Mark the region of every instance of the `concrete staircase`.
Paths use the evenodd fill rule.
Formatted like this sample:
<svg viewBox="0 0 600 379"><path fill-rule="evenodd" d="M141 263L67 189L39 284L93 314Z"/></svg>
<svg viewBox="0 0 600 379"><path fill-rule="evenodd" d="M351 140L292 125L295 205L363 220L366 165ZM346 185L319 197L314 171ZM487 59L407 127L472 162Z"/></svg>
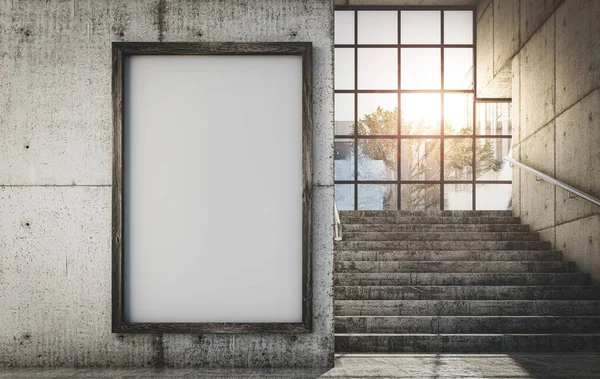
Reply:
<svg viewBox="0 0 600 379"><path fill-rule="evenodd" d="M552 251L549 242L541 240L508 211L447 211L425 212L387 211L342 211L343 241L335 243L335 336L337 353L439 352L456 353L511 352L600 352L600 288L589 285L589 275L576 272L573 262L563 262L560 252Z"/></svg>

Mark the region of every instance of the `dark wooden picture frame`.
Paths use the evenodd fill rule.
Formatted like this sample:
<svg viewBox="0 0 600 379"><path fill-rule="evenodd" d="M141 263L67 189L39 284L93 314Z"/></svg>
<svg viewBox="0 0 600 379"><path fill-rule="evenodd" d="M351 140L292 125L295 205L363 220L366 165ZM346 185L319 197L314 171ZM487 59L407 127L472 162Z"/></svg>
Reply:
<svg viewBox="0 0 600 379"><path fill-rule="evenodd" d="M312 47L311 42L293 43L120 43L112 43L112 70L113 124L114 129L113 142L112 217L112 333L195 333L199 334L214 333L306 333L312 331L312 264L311 231L312 159ZM302 323L150 323L128 322L125 316L124 279L125 251L123 223L124 197L124 166L123 162L124 134L124 66L126 57L136 55L297 55L302 57Z"/></svg>

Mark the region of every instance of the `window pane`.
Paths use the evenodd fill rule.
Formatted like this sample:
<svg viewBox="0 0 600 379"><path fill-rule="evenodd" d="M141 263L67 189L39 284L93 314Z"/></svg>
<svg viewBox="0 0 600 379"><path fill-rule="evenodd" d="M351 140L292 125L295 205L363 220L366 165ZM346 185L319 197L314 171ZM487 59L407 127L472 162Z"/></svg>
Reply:
<svg viewBox="0 0 600 379"><path fill-rule="evenodd" d="M398 50L391 48L364 48L358 50L358 89L378 89L382 90L389 89L397 89L398 81L398 72L397 67L398 63Z"/></svg>
<svg viewBox="0 0 600 379"><path fill-rule="evenodd" d="M359 153L358 158L358 180L395 180L397 177L397 139L358 139L358 146Z"/></svg>
<svg viewBox="0 0 600 379"><path fill-rule="evenodd" d="M470 48L448 48L444 50L444 83L445 89L473 89L473 50Z"/></svg>
<svg viewBox="0 0 600 379"><path fill-rule="evenodd" d="M335 62L334 66L335 78L335 89L354 89L354 48L335 48Z"/></svg>
<svg viewBox="0 0 600 379"><path fill-rule="evenodd" d="M458 94L444 94L444 120L445 128L444 133L447 135L472 135L473 113L473 95L457 93Z"/></svg>
<svg viewBox="0 0 600 379"><path fill-rule="evenodd" d="M440 11L401 11L401 44L441 44L441 20Z"/></svg>
<svg viewBox="0 0 600 379"><path fill-rule="evenodd" d="M476 141L476 180L504 180L508 181L512 180L512 170L509 165L502 161L503 157L510 154L511 139L507 138L491 138L487 139L479 138Z"/></svg>
<svg viewBox="0 0 600 379"><path fill-rule="evenodd" d="M393 184L358 184L358 210L397 210L397 185Z"/></svg>
<svg viewBox="0 0 600 379"><path fill-rule="evenodd" d="M405 93L401 95L402 135L440 135L441 106L441 94Z"/></svg>
<svg viewBox="0 0 600 379"><path fill-rule="evenodd" d="M334 160L335 180L354 180L354 143L352 139L336 139L334 145Z"/></svg>
<svg viewBox="0 0 600 379"><path fill-rule="evenodd" d="M440 180L440 139L403 139L401 143L401 176L402 180Z"/></svg>
<svg viewBox="0 0 600 379"><path fill-rule="evenodd" d="M473 15L472 11L445 11L444 16L444 44L473 44Z"/></svg>
<svg viewBox="0 0 600 379"><path fill-rule="evenodd" d="M397 135L397 94L358 94L358 133L362 135Z"/></svg>
<svg viewBox="0 0 600 379"><path fill-rule="evenodd" d="M405 48L401 50L401 83L402 89L440 89L441 85L441 50L436 48Z"/></svg>
<svg viewBox="0 0 600 379"><path fill-rule="evenodd" d="M440 210L440 185L434 184L405 184L401 186L401 210L417 211L434 210Z"/></svg>
<svg viewBox="0 0 600 379"><path fill-rule="evenodd" d="M335 135L349 135L354 134L354 94L335 94Z"/></svg>
<svg viewBox="0 0 600 379"><path fill-rule="evenodd" d="M446 180L472 180L472 159L473 157L472 152L473 150L471 138L447 138L444 142L444 176Z"/></svg>
<svg viewBox="0 0 600 379"><path fill-rule="evenodd" d="M398 33L397 28L397 11L358 11L358 44L397 44L397 37Z"/></svg>
<svg viewBox="0 0 600 379"><path fill-rule="evenodd" d="M338 210L354 210L354 184L335 184L334 189L335 187L335 200Z"/></svg>
<svg viewBox="0 0 600 379"><path fill-rule="evenodd" d="M472 210L473 208L472 202L473 190L473 184L444 184L444 210Z"/></svg>
<svg viewBox="0 0 600 379"><path fill-rule="evenodd" d="M512 135L512 125L511 110L512 106L510 102L492 103L479 102L477 105L477 134L484 135Z"/></svg>
<svg viewBox="0 0 600 379"><path fill-rule="evenodd" d="M335 44L354 44L354 11L335 11Z"/></svg>
<svg viewBox="0 0 600 379"><path fill-rule="evenodd" d="M512 210L512 184L476 184L476 210Z"/></svg>

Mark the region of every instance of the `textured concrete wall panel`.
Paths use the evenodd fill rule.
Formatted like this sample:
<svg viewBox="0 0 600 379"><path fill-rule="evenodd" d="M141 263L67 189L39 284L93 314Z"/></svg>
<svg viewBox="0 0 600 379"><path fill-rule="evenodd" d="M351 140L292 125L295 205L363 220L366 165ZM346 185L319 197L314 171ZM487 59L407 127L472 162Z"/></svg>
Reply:
<svg viewBox="0 0 600 379"><path fill-rule="evenodd" d="M577 266L577 270L583 272L591 273L592 280L595 285L600 285L600 232L600 214L556 226L556 245L558 249L563 251L563 259L568 260L575 261Z"/></svg>
<svg viewBox="0 0 600 379"><path fill-rule="evenodd" d="M555 0L520 0L520 43L525 44L550 16L554 10L555 4Z"/></svg>
<svg viewBox="0 0 600 379"><path fill-rule="evenodd" d="M512 207L513 215L520 217L522 212L521 195L521 181L522 173L520 169L513 168L512 175ZM520 145L512 146L512 157L518 161L520 161Z"/></svg>
<svg viewBox="0 0 600 379"><path fill-rule="evenodd" d="M513 124L513 157L595 196L600 197L600 148L600 116L598 112L600 105L600 22L600 0L522 0L518 1L492 0L481 0L478 4L478 84L478 96L502 92L496 90L500 75L508 66L498 67L515 52L510 67L512 74ZM555 248L563 251L565 259L576 261L580 270L591 274L596 282L600 284L600 261L595 243L598 232L598 208L582 200L569 199L569 193L546 182L536 181L535 176L515 168L513 172L513 212L540 233L543 239L553 242ZM519 33L519 42L515 44L514 31ZM516 19L517 23L509 30L508 25ZM519 10L515 17L514 8L516 3ZM493 53L489 48L493 41Z"/></svg>
<svg viewBox="0 0 600 379"><path fill-rule="evenodd" d="M0 317L2 324L0 331L0 365L17 366L92 366L115 365L151 365L156 363L155 337L151 335L119 335L110 333L111 307L110 230L110 187L71 186L67 187L0 187L0 289Z"/></svg>
<svg viewBox="0 0 600 379"><path fill-rule="evenodd" d="M476 10L475 14L477 22L479 22L484 13L491 4L492 4L493 0L479 0L476 6Z"/></svg>
<svg viewBox="0 0 600 379"><path fill-rule="evenodd" d="M556 247L556 227L551 227L549 228L541 230L537 230L540 235L540 239L544 241L548 241L551 243L552 249L560 251L560 249Z"/></svg>
<svg viewBox="0 0 600 379"><path fill-rule="evenodd" d="M120 40L150 41L156 39L156 26L153 22L154 3L150 1L113 2L101 1L13 1L1 0L0 5L4 27L1 38L0 69L0 105L3 110L0 121L0 184L21 185L35 185L110 184L111 136L110 76L110 42Z"/></svg>
<svg viewBox="0 0 600 379"><path fill-rule="evenodd" d="M555 186L546 182L536 180L535 176L529 173L522 173L520 182L521 190L521 217L524 223L530 224L534 231L550 227L555 225ZM551 176L554 176L554 121L543 128L526 140L522 141L520 145L520 157L522 162Z"/></svg>
<svg viewBox="0 0 600 379"><path fill-rule="evenodd" d="M511 115L512 119L512 147L511 151L512 157L518 161L521 161L520 150L520 60L518 54L512 61L511 73L512 75L512 85L511 83L512 95ZM513 213L516 217L521 215L521 170L517 169L512 169L512 205Z"/></svg>
<svg viewBox="0 0 600 379"><path fill-rule="evenodd" d="M520 136L522 140L530 136L554 118L555 94L554 59L554 18L551 18L531 39L529 43L525 45L520 54L521 83L520 96L521 104L520 109Z"/></svg>
<svg viewBox="0 0 600 379"><path fill-rule="evenodd" d="M519 0L494 0L494 18L493 22L494 42L494 76L506 65L510 63L510 59L518 52L519 46Z"/></svg>
<svg viewBox="0 0 600 379"><path fill-rule="evenodd" d="M594 90L600 88L600 1L594 0L567 0L556 10L556 49L557 53L556 60L556 87L557 115Z"/></svg>
<svg viewBox="0 0 600 379"><path fill-rule="evenodd" d="M477 23L476 28L476 45L477 53L476 57L477 69L477 96L481 97L488 96L486 92L486 88L493 78L493 65L494 61L493 42L493 6L488 6Z"/></svg>
<svg viewBox="0 0 600 379"><path fill-rule="evenodd" d="M514 146L521 141L521 128L520 124L521 106L521 72L520 55L518 54L512 59L511 76L512 74L511 89L511 93L512 105L511 109L512 129L512 142Z"/></svg>
<svg viewBox="0 0 600 379"><path fill-rule="evenodd" d="M515 16L512 1L510 3L505 1L501 3L481 1L477 4L477 42L477 97L500 98L509 98L511 94L511 83L512 79L510 58L517 52L517 48L511 46L513 38L518 41L518 22L513 26ZM518 8L516 15L518 21Z"/></svg>
<svg viewBox="0 0 600 379"><path fill-rule="evenodd" d="M0 161L0 289L0 365L17 366L110 366L331 366L333 362L333 245L332 226L333 214L333 72L332 57L333 3L326 0L232 1L140 0L22 1L0 0ZM300 335L117 335L111 333L111 206L110 202L112 131L110 43L115 41L236 41L240 42L275 41L312 41L314 48L314 96L313 279L314 333Z"/></svg>
<svg viewBox="0 0 600 379"><path fill-rule="evenodd" d="M557 148L556 161L556 170L557 178L593 196L600 198L600 90L596 90L563 113L556 118L556 144ZM600 208L582 199L570 199L568 193L560 189L557 193L557 222L562 223L594 214L600 213Z"/></svg>

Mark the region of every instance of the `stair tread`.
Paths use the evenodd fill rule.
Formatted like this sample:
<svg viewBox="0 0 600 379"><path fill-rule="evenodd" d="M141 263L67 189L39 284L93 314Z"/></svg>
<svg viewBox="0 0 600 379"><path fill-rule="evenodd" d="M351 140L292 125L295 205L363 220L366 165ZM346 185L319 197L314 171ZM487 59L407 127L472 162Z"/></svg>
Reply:
<svg viewBox="0 0 600 379"><path fill-rule="evenodd" d="M429 302L433 303L448 302L456 302L460 303L469 302L593 302L600 303L600 299L528 299L469 299L465 300L451 299L442 299L438 300L434 299L419 299L411 300L407 299L395 300L383 299L379 300L373 299L335 299L334 303L350 302L373 303L378 303L387 302L388 304L396 302L399 303L408 303Z"/></svg>
<svg viewBox="0 0 600 379"><path fill-rule="evenodd" d="M547 336L555 335L564 336L589 336L600 337L600 333L437 333L433 334L429 333L334 333L335 336L390 336L388 337L400 336L404 337L409 336L506 336Z"/></svg>
<svg viewBox="0 0 600 379"><path fill-rule="evenodd" d="M562 253L553 249L549 242L540 240L540 234L532 230L510 211L341 211L343 240L334 242L334 318L337 351L357 352L455 351L459 352L516 351L600 350L600 286L589 285L589 274L575 272L575 262L561 261Z"/></svg>
<svg viewBox="0 0 600 379"><path fill-rule="evenodd" d="M367 275L375 277L382 275L385 277L390 277L406 275L421 275L425 274L440 275L483 275L490 276L513 275L524 275L522 276L533 275L539 276L548 275L556 275L583 276L587 276L588 274L581 272L337 272L333 275L343 275L347 276L352 275ZM510 261L499 261L502 262L512 262ZM488 262L494 262L493 260Z"/></svg>
<svg viewBox="0 0 600 379"><path fill-rule="evenodd" d="M522 250L516 249L514 250L335 250L335 255L346 254L383 254L392 255L394 254L399 255L438 254L442 255L444 254L448 255L453 254L524 254L557 254L561 253L560 251L550 250Z"/></svg>
<svg viewBox="0 0 600 379"><path fill-rule="evenodd" d="M600 319L600 314L598 315L522 315L451 315L380 315L349 315L335 316L335 318L378 318L391 319L395 318L408 319L416 319L427 318L431 319L440 318L490 318L488 319L497 318L504 318L509 319L511 318L526 319L549 318L547 319L562 318L569 318L567 319L576 318Z"/></svg>
<svg viewBox="0 0 600 379"><path fill-rule="evenodd" d="M482 235L507 234L530 235L537 235L537 232L511 231L438 231L440 232L434 231L354 231L352 232L348 232L345 234L473 234Z"/></svg>
<svg viewBox="0 0 600 379"><path fill-rule="evenodd" d="M334 272L339 273L365 272L378 273L412 273L459 272L475 273L498 272L518 272L522 273L533 272L575 272L575 267L574 262L556 261L481 261L400 261L336 261L334 263Z"/></svg>
<svg viewBox="0 0 600 379"><path fill-rule="evenodd" d="M489 263L514 262L520 262L537 263L545 263L549 261L497 261L491 260L493 261L484 261L482 262ZM413 260L408 260L406 261L385 261L383 262L390 263L388 262L406 263L410 262L411 263L430 263L431 261ZM458 262L466 264L469 263L480 263L483 261L472 261L452 260L449 260L445 261L433 261L434 262ZM343 261L346 262L366 262L364 261ZM571 261L560 261L558 262L567 263L571 263ZM554 263L553 261L550 262Z"/></svg>
<svg viewBox="0 0 600 379"><path fill-rule="evenodd" d="M389 224L403 224L407 223L416 224L423 224L427 223L432 224L516 224L520 224L520 218L516 217L446 217L424 216L419 217L411 216L390 216L368 217L346 216L341 217L342 224L380 224L384 223Z"/></svg>
<svg viewBox="0 0 600 379"><path fill-rule="evenodd" d="M510 224L500 223L478 223L472 225L491 226L510 226ZM441 224L418 223L410 224L412 226L418 226L429 227L441 225ZM361 223L342 223L343 226L365 226L365 224ZM391 224L387 223L383 223L379 224L367 224L370 226L388 226ZM519 226L525 226L527 225L521 224L516 224ZM466 224L461 224L461 226L465 225ZM443 224L446 225L448 224Z"/></svg>
<svg viewBox="0 0 600 379"><path fill-rule="evenodd" d="M434 240L407 240L385 241L354 241L342 240L334 244L334 250L551 250L550 242L538 240Z"/></svg>
<svg viewBox="0 0 600 379"><path fill-rule="evenodd" d="M383 288L387 289L394 288L463 288L468 287L479 288L483 288L487 287L496 289L499 288L539 288L548 289L548 286L518 286L505 285L499 286L488 286L484 285L474 286L432 286L414 285L392 286L355 286L339 285L335 287L367 288ZM576 286L553 286L550 288L571 289L580 289L578 288L593 289L600 290L600 287L596 286Z"/></svg>

